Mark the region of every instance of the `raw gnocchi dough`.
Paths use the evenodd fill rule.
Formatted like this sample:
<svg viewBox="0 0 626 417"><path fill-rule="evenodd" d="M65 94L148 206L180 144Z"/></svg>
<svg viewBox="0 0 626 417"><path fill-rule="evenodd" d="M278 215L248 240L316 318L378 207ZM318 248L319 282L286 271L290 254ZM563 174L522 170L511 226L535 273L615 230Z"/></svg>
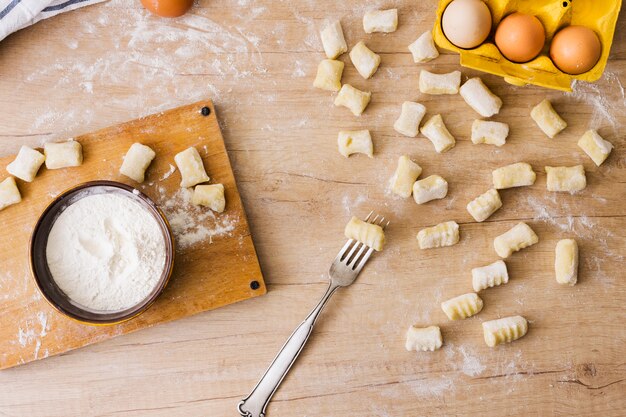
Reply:
<svg viewBox="0 0 626 417"><path fill-rule="evenodd" d="M11 205L19 203L21 200L21 195L15 181L14 177L8 177L1 182L0 183L0 211L7 207Z"/></svg>
<svg viewBox="0 0 626 417"><path fill-rule="evenodd" d="M363 78L368 79L377 71L381 61L381 56L371 51L361 40L351 49L349 56L354 66Z"/></svg>
<svg viewBox="0 0 626 417"><path fill-rule="evenodd" d="M468 293L453 298L442 303L441 304L441 308L450 320L458 320L467 318L477 314L483 309L483 300L475 293Z"/></svg>
<svg viewBox="0 0 626 417"><path fill-rule="evenodd" d="M426 249L444 247L455 245L459 240L459 225L453 221L448 221L429 228L422 229L418 233L417 238L420 249Z"/></svg>
<svg viewBox="0 0 626 417"><path fill-rule="evenodd" d="M594 130L588 130L581 138L578 142L578 146L592 159L597 166L600 166L607 158L613 149L613 145L609 142L605 140Z"/></svg>
<svg viewBox="0 0 626 417"><path fill-rule="evenodd" d="M470 79L460 87L459 92L468 105L483 117L490 117L499 113L503 103L501 99L490 91L480 78L476 77Z"/></svg>
<svg viewBox="0 0 626 417"><path fill-rule="evenodd" d="M133 143L124 157L122 165L120 169L120 173L130 178L139 183L143 182L145 178L145 172L148 167L157 154L149 147L140 143Z"/></svg>
<svg viewBox="0 0 626 417"><path fill-rule="evenodd" d="M226 202L224 192L224 188L223 184L214 184L210 185L197 185L194 189L192 197L192 204L205 206L218 213L222 213L224 211Z"/></svg>
<svg viewBox="0 0 626 417"><path fill-rule="evenodd" d="M498 191L495 189L490 189L467 204L467 210L477 222L482 222L489 218L495 211L502 207L502 203Z"/></svg>
<svg viewBox="0 0 626 417"><path fill-rule="evenodd" d="M190 146L189 148L175 155L175 161L181 174L182 179L180 186L183 188L192 187L197 184L210 181L210 179L205 170L202 159L196 148Z"/></svg>
<svg viewBox="0 0 626 417"><path fill-rule="evenodd" d="M371 158L373 157L373 144L369 130L360 130L356 131L340 131L338 135L338 145L339 151L343 156L348 157L355 153L361 153L366 155Z"/></svg>
<svg viewBox="0 0 626 417"><path fill-rule="evenodd" d="M531 166L527 163L517 163L509 165L497 169L492 172L493 182L494 188L501 189L533 185L536 179L536 175Z"/></svg>
<svg viewBox="0 0 626 417"><path fill-rule="evenodd" d="M346 238L356 240L377 251L382 251L385 241L384 232L381 226L365 222L353 216L347 225L346 225L344 233Z"/></svg>
<svg viewBox="0 0 626 417"><path fill-rule="evenodd" d="M424 179L417 181L413 184L413 196L416 203L421 204L437 199L442 199L446 197L448 190L448 184L445 179L438 175L432 175Z"/></svg>
<svg viewBox="0 0 626 417"><path fill-rule="evenodd" d="M419 126L426 112L425 106L419 103L406 101L402 105L401 114L394 124L394 129L401 134L410 137L416 137L419 132Z"/></svg>
<svg viewBox="0 0 626 417"><path fill-rule="evenodd" d="M556 281L561 284L573 286L577 283L577 279L579 259L577 242L573 239L563 239L558 241L555 250L555 269Z"/></svg>
<svg viewBox="0 0 626 417"><path fill-rule="evenodd" d="M406 337L405 347L407 351L433 351L439 349L442 345L442 337L440 329L438 326L431 326L424 328L414 326L410 326L407 332Z"/></svg>
<svg viewBox="0 0 626 417"><path fill-rule="evenodd" d="M494 247L498 255L503 258L508 258L511 254L529 246L536 244L538 242L538 238L534 231L524 222L520 222L510 230L499 236L494 239Z"/></svg>
<svg viewBox="0 0 626 417"><path fill-rule="evenodd" d="M440 113L432 117L422 126L421 131L422 134L431 141L435 148L436 152L442 153L454 147L456 143L455 138L450 133L444 123Z"/></svg>
<svg viewBox="0 0 626 417"><path fill-rule="evenodd" d="M348 50L341 25L340 21L335 21L328 24L321 32L321 38L326 57L333 60Z"/></svg>
<svg viewBox="0 0 626 417"><path fill-rule="evenodd" d="M431 31L425 31L418 39L408 46L409 51L412 53L413 59L415 63L423 63L428 62L438 57L439 53L434 43L433 37Z"/></svg>
<svg viewBox="0 0 626 417"><path fill-rule="evenodd" d="M419 87L421 93L434 95L453 94L458 94L461 80L461 71L455 71L445 74L436 74L425 70L420 70Z"/></svg>
<svg viewBox="0 0 626 417"><path fill-rule="evenodd" d="M336 97L334 103L335 106L343 106L347 108L356 116L360 116L363 112L369 103L371 98L371 92L365 92L357 89L348 84L344 84Z"/></svg>
<svg viewBox="0 0 626 417"><path fill-rule="evenodd" d="M509 132L509 126L505 123L481 120L477 119L472 123L471 141L475 144L487 144L494 145L499 147L505 145Z"/></svg>
<svg viewBox="0 0 626 417"><path fill-rule="evenodd" d="M489 347L493 347L502 343L509 343L522 337L527 333L528 327L528 322L523 316L513 316L511 317L506 317L501 319L483 322L482 324L484 335L484 340Z"/></svg>
<svg viewBox="0 0 626 417"><path fill-rule="evenodd" d="M398 24L398 14L397 9L389 9L387 10L379 10L366 12L363 18L363 28L366 33L372 33L377 32L390 33L396 31Z"/></svg>
<svg viewBox="0 0 626 417"><path fill-rule="evenodd" d="M546 166L545 168L547 175L547 187L548 191L564 192L568 192L572 193L583 190L586 186L586 177L583 165L577 165L570 167L554 167Z"/></svg>
<svg viewBox="0 0 626 417"><path fill-rule="evenodd" d="M472 285L475 292L479 292L481 290L508 283L509 278L507 268L505 262L501 260L499 260L491 264L481 267L474 268L471 270L472 276Z"/></svg>
<svg viewBox="0 0 626 417"><path fill-rule="evenodd" d="M548 99L545 99L531 110L531 117L548 137L553 138L560 132L566 128L567 124L556 112Z"/></svg>
<svg viewBox="0 0 626 417"><path fill-rule="evenodd" d="M412 161L408 156L404 155L399 158L397 167L391 182L391 189L393 193L402 197L407 198L411 196L412 188L413 185L423 170L418 164Z"/></svg>
<svg viewBox="0 0 626 417"><path fill-rule="evenodd" d="M32 182L37 174L38 171L45 160L45 156L38 151L26 146L22 146L19 151L17 156L14 161L7 165L6 169L10 174L27 182Z"/></svg>
<svg viewBox="0 0 626 417"><path fill-rule="evenodd" d="M80 143L70 139L69 141L57 143L45 143L44 146L45 164L47 169L58 169L68 167L76 167L82 165L83 161L82 147Z"/></svg>
<svg viewBox="0 0 626 417"><path fill-rule="evenodd" d="M329 91L339 91L341 88L341 80L344 67L344 63L336 60L327 59L320 62L318 66L316 78L313 83L314 87Z"/></svg>

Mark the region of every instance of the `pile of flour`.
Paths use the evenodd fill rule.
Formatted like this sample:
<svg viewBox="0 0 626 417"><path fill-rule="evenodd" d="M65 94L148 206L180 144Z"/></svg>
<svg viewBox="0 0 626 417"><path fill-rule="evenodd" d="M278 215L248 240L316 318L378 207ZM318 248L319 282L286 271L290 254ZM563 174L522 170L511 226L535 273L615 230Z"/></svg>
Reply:
<svg viewBox="0 0 626 417"><path fill-rule="evenodd" d="M129 308L145 299L158 282L165 265L165 242L157 222L147 210L131 198L112 193L85 196L68 207L56 219L50 232L46 249L48 266L55 281L62 291L75 302L91 309L103 311L114 311Z"/></svg>

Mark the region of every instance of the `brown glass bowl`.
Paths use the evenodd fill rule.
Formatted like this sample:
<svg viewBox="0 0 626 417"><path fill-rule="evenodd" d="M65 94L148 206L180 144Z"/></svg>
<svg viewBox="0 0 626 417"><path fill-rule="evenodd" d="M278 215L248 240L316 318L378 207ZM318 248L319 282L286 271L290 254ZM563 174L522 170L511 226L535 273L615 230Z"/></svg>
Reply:
<svg viewBox="0 0 626 417"><path fill-rule="evenodd" d="M29 253L31 272L38 288L45 299L57 310L67 316L80 322L95 325L107 325L116 324L130 319L142 313L152 305L167 285L173 269L175 256L174 239L167 219L154 202L145 195L132 187L125 184L112 181L93 181L78 185L60 194L43 212L36 224L31 237ZM123 310L113 311L94 310L73 301L57 286L48 267L46 256L46 251L48 236L55 221L62 211L71 204L86 196L104 193L119 193L137 202L147 210L155 219L159 225L165 242L166 253L164 270L156 286L146 298L135 306Z"/></svg>

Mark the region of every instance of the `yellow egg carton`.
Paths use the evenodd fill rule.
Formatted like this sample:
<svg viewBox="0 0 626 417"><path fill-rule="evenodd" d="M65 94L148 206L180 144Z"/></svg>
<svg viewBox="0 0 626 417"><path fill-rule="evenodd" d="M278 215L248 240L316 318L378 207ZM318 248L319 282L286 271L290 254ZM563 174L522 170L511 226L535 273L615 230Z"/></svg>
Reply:
<svg viewBox="0 0 626 417"><path fill-rule="evenodd" d="M439 0L433 34L436 43L439 47L460 53L460 64L466 67L501 76L508 82L515 85L533 84L558 90L571 91L572 80L580 80L591 82L598 80L602 75L606 66L622 1L616 0L485 0L492 14L492 31L486 42L473 49L466 50L453 45L444 35L441 24L442 14L452 0ZM495 29L503 18L514 12L519 12L536 16L544 26L546 33L546 44L538 57L527 63L514 63L504 58L493 41ZM598 35L602 45L602 52L599 62L589 71L579 75L570 75L559 70L549 57L549 47L553 36L561 29L570 25L579 25L588 27Z"/></svg>

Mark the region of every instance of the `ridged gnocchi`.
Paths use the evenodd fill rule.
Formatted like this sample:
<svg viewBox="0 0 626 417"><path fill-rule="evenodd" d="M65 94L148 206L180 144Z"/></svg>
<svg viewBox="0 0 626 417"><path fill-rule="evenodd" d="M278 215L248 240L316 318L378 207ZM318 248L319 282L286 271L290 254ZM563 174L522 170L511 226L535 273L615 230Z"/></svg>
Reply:
<svg viewBox="0 0 626 417"><path fill-rule="evenodd" d="M494 347L497 345L504 343L509 343L522 337L527 333L528 327L528 322L523 316L513 316L511 317L506 317L501 319L482 322L485 343L490 347Z"/></svg>
<svg viewBox="0 0 626 417"><path fill-rule="evenodd" d="M475 293L467 293L448 300L441 303L441 308L450 320L458 320L467 318L477 314L483 309L483 300Z"/></svg>
<svg viewBox="0 0 626 417"><path fill-rule="evenodd" d="M472 278L472 285L475 292L479 292L481 290L508 283L509 278L506 264L501 259L491 264L481 267L474 268L471 270Z"/></svg>
<svg viewBox="0 0 626 417"><path fill-rule="evenodd" d="M423 229L418 232L417 238L420 249L426 249L444 247L455 245L459 240L459 225L453 221L449 221L447 222L441 223L435 226Z"/></svg>
<svg viewBox="0 0 626 417"><path fill-rule="evenodd" d="M498 191L495 189L490 189L467 204L467 210L477 222L482 222L489 218L495 211L502 207L502 203Z"/></svg>
<svg viewBox="0 0 626 417"><path fill-rule="evenodd" d="M423 328L412 326L407 330L405 346L407 351L434 351L438 349L442 346L443 341L440 329L438 326L431 326Z"/></svg>
<svg viewBox="0 0 626 417"><path fill-rule="evenodd" d="M381 226L365 222L356 217L352 217L348 224L346 226L344 232L346 238L356 240L377 251L382 251L385 241L384 231Z"/></svg>

